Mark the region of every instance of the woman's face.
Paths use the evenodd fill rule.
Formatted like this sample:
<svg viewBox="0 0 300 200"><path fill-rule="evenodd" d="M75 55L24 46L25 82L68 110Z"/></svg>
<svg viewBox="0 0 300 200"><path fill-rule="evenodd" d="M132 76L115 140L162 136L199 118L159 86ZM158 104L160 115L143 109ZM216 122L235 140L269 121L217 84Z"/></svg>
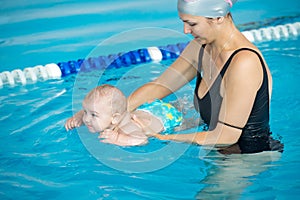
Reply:
<svg viewBox="0 0 300 200"><path fill-rule="evenodd" d="M182 21L183 21L184 25L184 33L187 34L191 34L196 40L202 44L206 44L210 42L212 37L211 37L213 32L212 29L212 25L207 18L199 16L194 16L180 13L179 16Z"/></svg>

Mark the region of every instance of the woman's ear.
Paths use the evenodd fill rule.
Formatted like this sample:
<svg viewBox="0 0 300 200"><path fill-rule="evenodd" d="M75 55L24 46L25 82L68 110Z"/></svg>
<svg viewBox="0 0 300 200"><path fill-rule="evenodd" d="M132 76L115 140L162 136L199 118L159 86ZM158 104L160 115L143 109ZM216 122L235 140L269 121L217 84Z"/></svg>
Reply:
<svg viewBox="0 0 300 200"><path fill-rule="evenodd" d="M220 17L216 18L217 22L218 23L220 24L223 23L224 19L224 17Z"/></svg>
<svg viewBox="0 0 300 200"><path fill-rule="evenodd" d="M215 18L209 18L211 21L212 22L215 24L222 24L224 20L224 17L219 17Z"/></svg>
<svg viewBox="0 0 300 200"><path fill-rule="evenodd" d="M112 124L114 125L119 123L121 116L121 114L119 113L114 113L112 117Z"/></svg>

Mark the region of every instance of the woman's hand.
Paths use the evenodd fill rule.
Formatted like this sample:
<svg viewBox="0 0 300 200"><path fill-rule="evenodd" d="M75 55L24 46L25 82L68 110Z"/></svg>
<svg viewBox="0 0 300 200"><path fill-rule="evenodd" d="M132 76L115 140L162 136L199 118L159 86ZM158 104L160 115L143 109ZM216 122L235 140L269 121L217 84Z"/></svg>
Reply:
<svg viewBox="0 0 300 200"><path fill-rule="evenodd" d="M169 135L164 135L156 133L154 133L150 135L160 140L169 140L169 138L170 140Z"/></svg>
<svg viewBox="0 0 300 200"><path fill-rule="evenodd" d="M68 131L80 126L83 124L83 117L84 111L82 110L78 112L74 115L74 116L68 119L67 120L65 124L65 129Z"/></svg>

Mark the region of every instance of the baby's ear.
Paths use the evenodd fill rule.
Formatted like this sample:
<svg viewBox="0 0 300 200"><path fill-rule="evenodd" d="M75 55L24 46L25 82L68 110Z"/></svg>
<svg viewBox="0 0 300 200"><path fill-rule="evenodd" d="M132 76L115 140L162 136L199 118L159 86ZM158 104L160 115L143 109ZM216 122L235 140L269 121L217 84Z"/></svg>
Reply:
<svg viewBox="0 0 300 200"><path fill-rule="evenodd" d="M112 117L112 124L114 124L114 125L119 123L121 116L121 114L119 113L114 113Z"/></svg>

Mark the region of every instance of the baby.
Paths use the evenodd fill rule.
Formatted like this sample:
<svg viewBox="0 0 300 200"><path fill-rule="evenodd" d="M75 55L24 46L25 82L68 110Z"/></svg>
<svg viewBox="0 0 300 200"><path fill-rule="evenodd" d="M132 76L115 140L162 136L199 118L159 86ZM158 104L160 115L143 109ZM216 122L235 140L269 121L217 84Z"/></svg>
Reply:
<svg viewBox="0 0 300 200"><path fill-rule="evenodd" d="M115 144L122 146L132 146L145 144L148 140L147 136L161 132L171 132L177 126L181 125L182 119L182 114L173 106L158 99L150 103L146 103L142 105L136 110L132 112L127 112L127 100L124 94L117 88L108 84L104 84L95 88L85 96L82 104L83 110L77 113L72 117L68 119L65 125L66 130L69 130L78 127L84 123L91 133L99 133L99 137L102 142Z"/></svg>

